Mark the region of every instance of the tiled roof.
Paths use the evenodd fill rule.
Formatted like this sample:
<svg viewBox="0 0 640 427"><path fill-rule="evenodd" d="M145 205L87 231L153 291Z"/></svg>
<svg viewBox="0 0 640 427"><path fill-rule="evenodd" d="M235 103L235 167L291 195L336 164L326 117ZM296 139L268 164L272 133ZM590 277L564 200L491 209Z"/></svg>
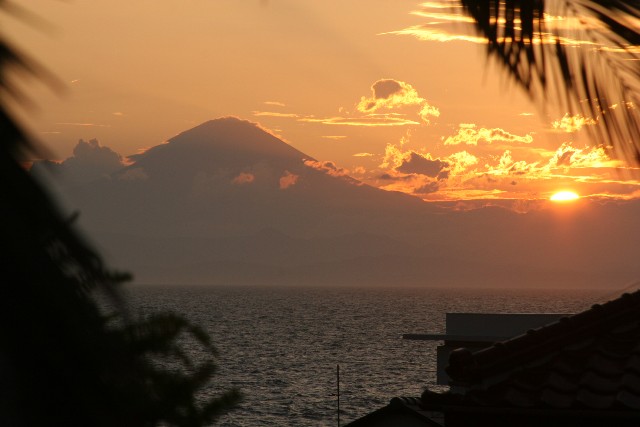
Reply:
<svg viewBox="0 0 640 427"><path fill-rule="evenodd" d="M346 425L345 427L356 427L409 425L414 426L439 427L443 424L437 422L443 415L424 409L421 405L421 399L412 397L394 397L387 406L366 415Z"/></svg>
<svg viewBox="0 0 640 427"><path fill-rule="evenodd" d="M523 410L603 412L627 417L631 412L640 419L640 290L572 316L566 317L557 322L473 353L464 349L456 350L451 354L447 371L452 379L452 391L442 394L426 391L422 397L423 407L437 409L446 406L485 408L507 408Z"/></svg>

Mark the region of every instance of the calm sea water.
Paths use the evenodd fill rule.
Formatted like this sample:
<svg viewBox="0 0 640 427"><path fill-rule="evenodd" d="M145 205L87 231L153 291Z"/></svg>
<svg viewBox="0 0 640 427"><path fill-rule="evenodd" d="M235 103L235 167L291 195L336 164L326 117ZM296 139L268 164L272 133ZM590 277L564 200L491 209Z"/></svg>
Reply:
<svg viewBox="0 0 640 427"><path fill-rule="evenodd" d="M401 340L402 333L444 333L445 312L577 312L618 295L599 291L470 290L416 289L334 289L171 286L135 286L129 290L132 303L142 311L172 310L183 314L209 331L219 352L219 370L208 393L231 387L239 388L245 396L242 404L218 423L224 426L336 426L336 365L340 365L341 420L344 424L385 405L395 396L419 396L425 387L440 389L435 384L435 343Z"/></svg>

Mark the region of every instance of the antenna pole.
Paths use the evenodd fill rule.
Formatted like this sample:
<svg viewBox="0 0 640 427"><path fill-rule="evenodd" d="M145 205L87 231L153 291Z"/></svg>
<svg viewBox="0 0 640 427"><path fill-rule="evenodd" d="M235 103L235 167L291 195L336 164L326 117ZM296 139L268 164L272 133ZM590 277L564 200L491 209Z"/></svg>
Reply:
<svg viewBox="0 0 640 427"><path fill-rule="evenodd" d="M340 368L339 363L336 368L337 380L337 423L338 427L340 427Z"/></svg>

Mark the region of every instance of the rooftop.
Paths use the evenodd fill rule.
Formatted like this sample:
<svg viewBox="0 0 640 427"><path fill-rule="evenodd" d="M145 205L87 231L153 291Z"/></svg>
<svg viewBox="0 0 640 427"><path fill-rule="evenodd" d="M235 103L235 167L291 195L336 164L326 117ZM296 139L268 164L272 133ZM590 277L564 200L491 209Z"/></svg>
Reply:
<svg viewBox="0 0 640 427"><path fill-rule="evenodd" d="M551 414L575 412L583 415L607 412L607 416L640 419L640 332L640 290L602 305L594 305L591 309L575 315L564 317L552 324L528 331L524 334L473 353L466 349L458 349L451 354L447 371L452 380L452 390L446 393L436 393L426 390L422 397L422 404L425 409L438 410L456 408L491 410L545 411Z"/></svg>

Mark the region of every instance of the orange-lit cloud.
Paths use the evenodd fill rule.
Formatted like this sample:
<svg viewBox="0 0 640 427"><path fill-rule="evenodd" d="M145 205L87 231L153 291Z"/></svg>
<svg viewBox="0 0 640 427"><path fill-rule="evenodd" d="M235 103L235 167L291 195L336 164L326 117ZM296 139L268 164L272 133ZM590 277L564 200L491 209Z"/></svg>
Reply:
<svg viewBox="0 0 640 427"><path fill-rule="evenodd" d="M266 105L281 107L285 107L286 106L284 103L276 101L264 101L263 103Z"/></svg>
<svg viewBox="0 0 640 427"><path fill-rule="evenodd" d="M347 138L347 136L343 135L323 135L322 138L335 140L339 140Z"/></svg>
<svg viewBox="0 0 640 427"><path fill-rule="evenodd" d="M582 115L578 114L571 116L569 114L565 114L560 120L556 120L552 123L552 127L557 130L569 133L576 132L580 130L584 126L591 125L595 125L596 121L591 118L583 117Z"/></svg>
<svg viewBox="0 0 640 427"><path fill-rule="evenodd" d="M333 162L329 161L325 161L305 160L304 163L307 167L321 171L329 175L336 177L340 177L347 176L349 172L347 169L337 167Z"/></svg>
<svg viewBox="0 0 640 427"><path fill-rule="evenodd" d="M233 178L232 183L235 184L240 185L253 183L255 179L254 175L250 173L246 173L242 172L237 176Z"/></svg>
<svg viewBox="0 0 640 427"><path fill-rule="evenodd" d="M91 123L73 122L57 122L56 125L74 126L83 127L110 127L110 125L102 124Z"/></svg>
<svg viewBox="0 0 640 427"><path fill-rule="evenodd" d="M365 168L361 166L356 166L351 172L351 174L360 175L365 175L367 172Z"/></svg>
<svg viewBox="0 0 640 427"><path fill-rule="evenodd" d="M297 183L299 176L288 171L285 171L284 175L279 179L279 188L282 190L289 188Z"/></svg>
<svg viewBox="0 0 640 427"><path fill-rule="evenodd" d="M388 110L408 106L420 106L418 114L425 123L429 124L432 117L439 117L440 111L435 107L429 104L426 99L419 96L417 92L410 84L400 81L392 79L383 79L376 81L371 87L372 97L362 97L356 108L359 112L370 114L382 110Z"/></svg>
<svg viewBox="0 0 640 427"><path fill-rule="evenodd" d="M479 44L485 44L488 42L486 38L477 36L460 34L453 34L453 33L431 27L419 25L411 26L405 29L382 33L381 35L389 34L394 35L410 35L422 41L435 41L440 42L463 41Z"/></svg>
<svg viewBox="0 0 640 427"><path fill-rule="evenodd" d="M440 189L442 180L418 174L406 174L400 173L394 170L389 170L391 171L382 174L377 178L380 182L379 187L388 191L397 191L410 194L423 195L434 193Z"/></svg>
<svg viewBox="0 0 640 427"><path fill-rule="evenodd" d="M497 165L486 164L485 167L488 174L497 176L514 175L530 175L535 172L539 162L529 163L523 160L515 161L510 150L505 150L499 159Z"/></svg>
<svg viewBox="0 0 640 427"><path fill-rule="evenodd" d="M545 201L552 193L569 186L587 197L627 198L640 188L640 182L630 177L622 178L619 172L625 170L622 163L611 159L604 147L575 147L566 141L555 151L522 147L502 150L497 156L474 144L466 145L475 151L462 151L447 155L435 156L424 149L416 150L408 148L411 141L403 137L398 144L387 144L378 169L369 171L362 177L373 185L388 191L398 191L415 195L430 201L474 200L484 206L489 199L496 202L509 201L499 205L521 212L526 212L540 207L539 201ZM515 138L499 133L501 138L510 141ZM516 203L517 200L526 200L526 203ZM468 124L465 128L474 128Z"/></svg>
<svg viewBox="0 0 640 427"><path fill-rule="evenodd" d="M434 158L428 153L421 153L411 150L403 151L402 147L406 142L406 138L401 138L400 146L393 144L387 144L382 162L379 167L384 172L376 178L380 183L380 188L390 191L397 191L419 195L431 194L437 192L449 177L451 165L447 160Z"/></svg>
<svg viewBox="0 0 640 427"><path fill-rule="evenodd" d="M476 165L479 161L477 157L465 151L452 154L444 159L450 164L450 171L452 175L459 175L467 171L469 167Z"/></svg>
<svg viewBox="0 0 640 427"><path fill-rule="evenodd" d="M581 149L572 146L571 143L565 142L554 153L549 160L548 165L549 168L560 167L581 167L600 168L605 167L614 168L622 166L621 162L610 158L603 147L594 147Z"/></svg>
<svg viewBox="0 0 640 427"><path fill-rule="evenodd" d="M299 116L298 114L292 113L281 113L277 112L261 111L253 111L253 115L259 117L272 117L293 118L298 118Z"/></svg>
<svg viewBox="0 0 640 427"><path fill-rule="evenodd" d="M474 26L474 20L462 13L451 13L451 10L461 5L445 1L440 4L436 2L421 3L422 10L414 11L410 13L426 20L425 24L410 26L404 29L382 33L380 34L403 35L409 35L423 41L449 42L456 41L463 41L478 44L488 44L488 39L477 36ZM543 17L545 32L534 33L533 44L554 44L558 43L569 46L575 46L584 45L597 47L601 49L616 49L617 46L603 46L588 38L586 33L584 39L577 39L565 36L565 34L574 34L577 27L583 30L595 28L600 25L597 20L587 19L583 17L577 18L562 17L545 14ZM498 20L498 26L503 26L506 21L502 18ZM497 42L509 41L503 38L497 38ZM516 18L513 23L520 24L520 20ZM443 9L449 9L445 13Z"/></svg>
<svg viewBox="0 0 640 427"><path fill-rule="evenodd" d="M372 116L347 118L343 117L317 118L304 118L297 120L302 122L319 123L327 125L356 126L365 127L379 127L417 125L421 124L413 120L395 116L379 115L374 115Z"/></svg>
<svg viewBox="0 0 640 427"><path fill-rule="evenodd" d="M499 128L488 129L484 128L477 128L475 124L460 124L457 134L452 136L447 137L444 141L444 145L457 145L461 144L472 145L477 145L481 142L489 144L495 142L518 143L522 143L529 144L533 142L533 137L529 134L522 136L516 135Z"/></svg>
<svg viewBox="0 0 640 427"><path fill-rule="evenodd" d="M412 11L411 14L417 16L425 18L431 18L435 20L430 22L430 24L437 24L445 22L468 23L472 24L476 21L472 18L462 13L449 13L437 11L432 12L427 9L420 11ZM434 8L434 3L428 5L428 8L442 9L443 8L436 7Z"/></svg>
<svg viewBox="0 0 640 427"><path fill-rule="evenodd" d="M406 157L400 165L394 169L399 172L407 174L418 174L432 177L436 177L442 174L449 166L447 162L437 159L432 159L430 155L423 155L415 152L411 152L408 157Z"/></svg>
<svg viewBox="0 0 640 427"><path fill-rule="evenodd" d="M360 153L353 154L354 157L371 157L375 155L371 153L362 152Z"/></svg>

